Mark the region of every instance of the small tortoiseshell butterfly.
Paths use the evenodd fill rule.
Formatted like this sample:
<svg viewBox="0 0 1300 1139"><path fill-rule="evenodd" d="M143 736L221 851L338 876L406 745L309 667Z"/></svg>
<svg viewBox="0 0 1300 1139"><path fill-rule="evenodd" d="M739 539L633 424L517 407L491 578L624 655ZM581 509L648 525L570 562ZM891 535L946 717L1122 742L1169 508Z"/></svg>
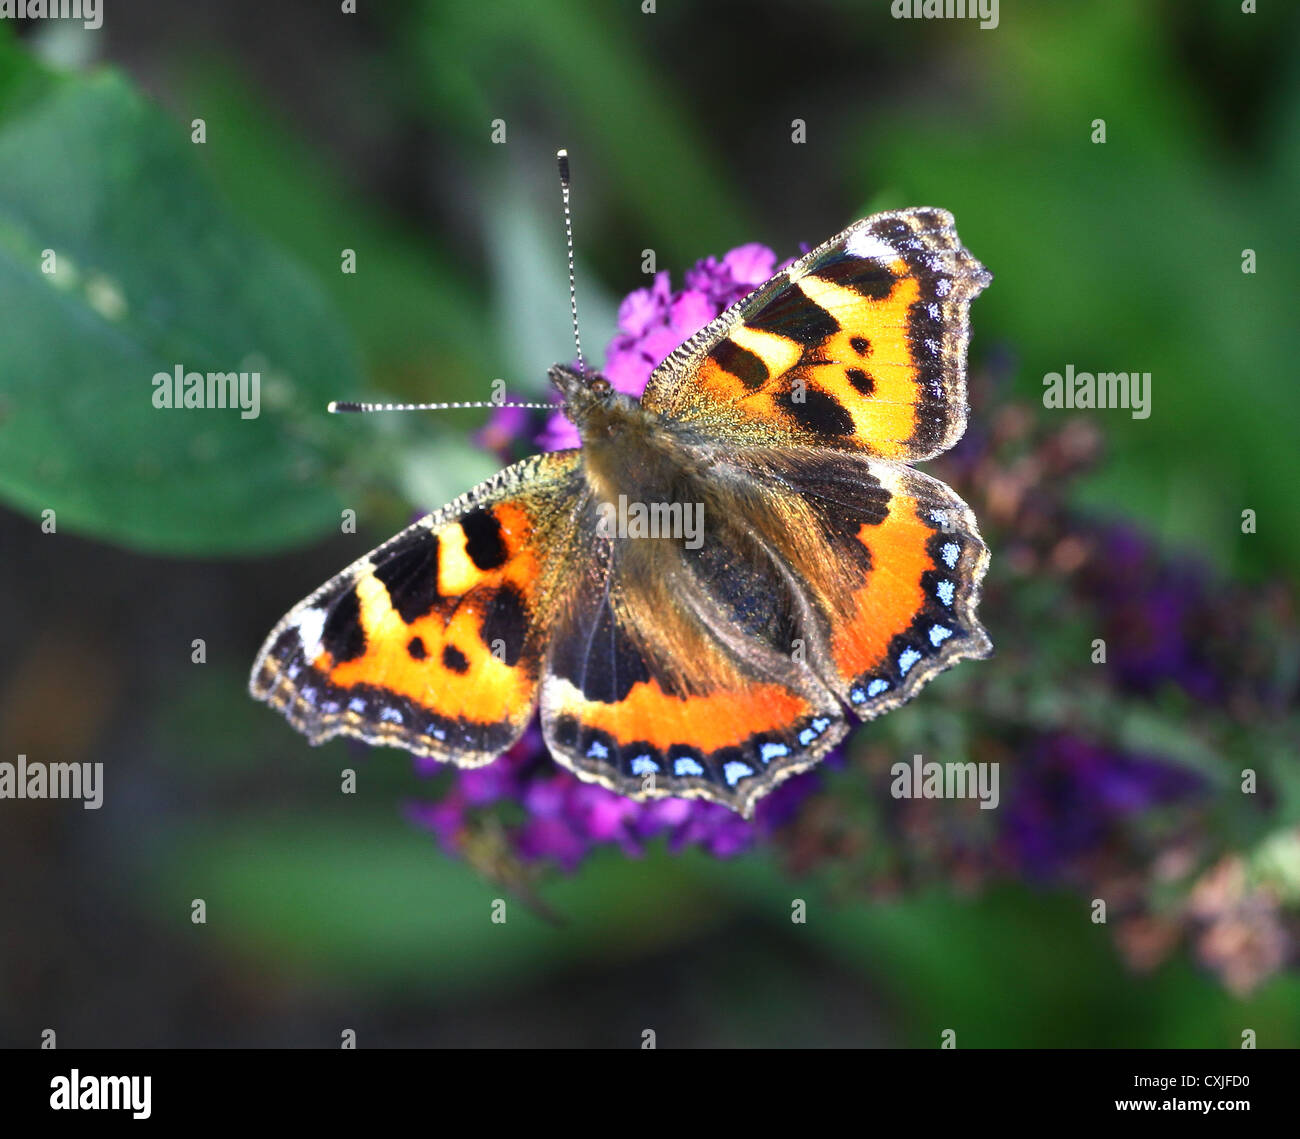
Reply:
<svg viewBox="0 0 1300 1139"><path fill-rule="evenodd" d="M634 798L689 795L722 803L746 815L779 782L816 764L847 731L850 715L866 721L898 706L952 663L992 651L975 612L988 555L970 509L949 487L909 466L952 447L965 431L968 306L992 277L961 245L949 212L920 207L867 217L781 271L684 343L655 369L641 400L613 390L603 376L556 364L549 373L583 446L524 459L375 549L296 606L271 633L252 668L251 693L281 711L313 744L343 734L469 767L490 763L521 735L539 703L545 740L555 760L579 776ZM702 542L673 534L639 538L604 523L616 503L643 505L669 519L702 509Z"/></svg>

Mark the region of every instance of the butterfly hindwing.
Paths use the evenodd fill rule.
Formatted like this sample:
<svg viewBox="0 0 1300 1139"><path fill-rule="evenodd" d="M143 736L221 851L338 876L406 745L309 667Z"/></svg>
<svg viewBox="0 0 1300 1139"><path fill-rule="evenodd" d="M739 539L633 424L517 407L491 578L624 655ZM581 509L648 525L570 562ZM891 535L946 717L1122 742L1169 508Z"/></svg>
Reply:
<svg viewBox="0 0 1300 1139"><path fill-rule="evenodd" d="M970 508L947 485L909 467L851 453L779 448L738 451L729 461L757 485L766 486L775 503L766 532L821 619L807 636L818 639L817 668L830 688L859 718L870 719L910 699L927 681L960 659L987 657L992 647L975 613L989 556Z"/></svg>
<svg viewBox="0 0 1300 1139"><path fill-rule="evenodd" d="M889 516L876 527L862 527L857 540L868 550L872 569L835 631L831 644L837 690L861 719L871 719L912 698L931 679L960 660L989 657L993 647L976 614L989 556L971 509L945 484L909 467L873 463L873 471L891 494Z"/></svg>
<svg viewBox="0 0 1300 1139"><path fill-rule="evenodd" d="M960 244L951 214L939 209L912 209L868 217L798 260L731 308L669 356L652 375L642 402L667 416L697 425L718 439L749 446L781 439L793 443L862 450L885 459L915 462L948 449L963 434L967 413L965 375L969 303L992 277Z"/></svg>
<svg viewBox="0 0 1300 1139"><path fill-rule="evenodd" d="M507 469L442 510L415 523L343 571L291 611L270 634L254 666L250 684L252 695L276 707L315 744L341 734L471 766L491 761L521 734L534 707L545 643L546 610L557 569L571 539L571 507L582 488L576 451L535 456Z"/></svg>
<svg viewBox="0 0 1300 1139"><path fill-rule="evenodd" d="M541 697L544 737L554 757L582 778L638 799L666 796L705 798L749 815L756 800L778 782L813 765L845 733L845 720L839 704L810 668L790 656L785 622L737 621L741 607L755 614L789 607L785 584L751 561L743 579L731 581L712 572L710 563L692 563L679 545L666 541L656 548L634 541L608 544L593 559L590 572L557 621ZM706 538L704 549L720 550Z"/></svg>

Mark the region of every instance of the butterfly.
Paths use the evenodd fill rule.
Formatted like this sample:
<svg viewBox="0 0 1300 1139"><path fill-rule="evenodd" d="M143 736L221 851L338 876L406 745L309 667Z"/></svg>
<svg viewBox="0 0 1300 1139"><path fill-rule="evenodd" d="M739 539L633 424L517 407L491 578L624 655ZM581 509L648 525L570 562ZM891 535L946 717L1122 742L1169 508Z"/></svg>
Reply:
<svg viewBox="0 0 1300 1139"><path fill-rule="evenodd" d="M866 217L782 270L678 347L655 369L640 400L615 390L600 373L557 364L548 371L583 445L519 461L359 559L291 610L270 633L252 669L250 693L283 713L314 745L341 734L467 767L490 763L520 737L538 707L544 740L556 762L582 778L636 799L678 795L719 802L749 817L760 798L783 780L818 763L851 726L896 708L953 663L992 652L975 610L989 557L971 510L947 485L911 467L952 447L965 431L968 308L992 277L961 244L948 211L920 207Z"/></svg>

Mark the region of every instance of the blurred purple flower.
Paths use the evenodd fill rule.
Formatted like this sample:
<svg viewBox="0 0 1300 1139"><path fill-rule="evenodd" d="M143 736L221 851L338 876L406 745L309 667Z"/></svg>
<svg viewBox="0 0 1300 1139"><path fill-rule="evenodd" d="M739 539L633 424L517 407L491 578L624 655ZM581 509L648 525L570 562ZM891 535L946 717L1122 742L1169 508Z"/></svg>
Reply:
<svg viewBox="0 0 1300 1139"><path fill-rule="evenodd" d="M750 821L719 805L674 797L641 803L581 779L552 762L535 721L520 740L498 759L480 768L458 769L434 762L433 771L450 770L453 780L450 790L437 802L413 804L407 811L414 822L433 833L447 853L458 854L475 812L511 803L524 810L525 821L506 830L514 854L526 862L549 861L571 871L598 846L618 846L626 855L639 856L650 840L663 837L674 854L694 845L721 859L744 852L759 838L787 821L817 784L816 772L794 776L761 801Z"/></svg>
<svg viewBox="0 0 1300 1139"><path fill-rule="evenodd" d="M523 456L518 453L520 441L528 438L537 429L532 426L536 415L543 414L527 408L507 406L500 406L493 411L486 425L473 436L476 445L491 452L504 464L508 464ZM511 396L509 402L528 402Z"/></svg>
<svg viewBox="0 0 1300 1139"><path fill-rule="evenodd" d="M1066 734L1053 734L1041 739L1018 765L1001 827L1001 846L1019 871L1035 878L1058 878L1076 861L1098 850L1112 837L1120 823L1152 807L1187 800L1203 789L1202 779L1190 771L1155 758L1125 754Z"/></svg>
<svg viewBox="0 0 1300 1139"><path fill-rule="evenodd" d="M1206 571L1195 563L1162 557L1148 538L1128 524L1115 524L1100 531L1097 550L1081 583L1084 594L1104 615L1108 657L1121 686L1145 695L1166 681L1178 684L1195 700L1218 701L1227 689L1216 668L1209 631L1215 619Z"/></svg>

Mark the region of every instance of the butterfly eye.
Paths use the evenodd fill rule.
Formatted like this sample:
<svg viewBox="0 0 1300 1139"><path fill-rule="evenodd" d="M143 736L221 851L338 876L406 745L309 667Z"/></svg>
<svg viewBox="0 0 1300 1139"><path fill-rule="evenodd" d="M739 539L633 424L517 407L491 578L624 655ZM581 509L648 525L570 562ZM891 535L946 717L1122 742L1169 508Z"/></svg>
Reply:
<svg viewBox="0 0 1300 1139"><path fill-rule="evenodd" d="M611 389L609 381L602 377L596 377L589 383L589 389L593 395L603 396L609 393Z"/></svg>

